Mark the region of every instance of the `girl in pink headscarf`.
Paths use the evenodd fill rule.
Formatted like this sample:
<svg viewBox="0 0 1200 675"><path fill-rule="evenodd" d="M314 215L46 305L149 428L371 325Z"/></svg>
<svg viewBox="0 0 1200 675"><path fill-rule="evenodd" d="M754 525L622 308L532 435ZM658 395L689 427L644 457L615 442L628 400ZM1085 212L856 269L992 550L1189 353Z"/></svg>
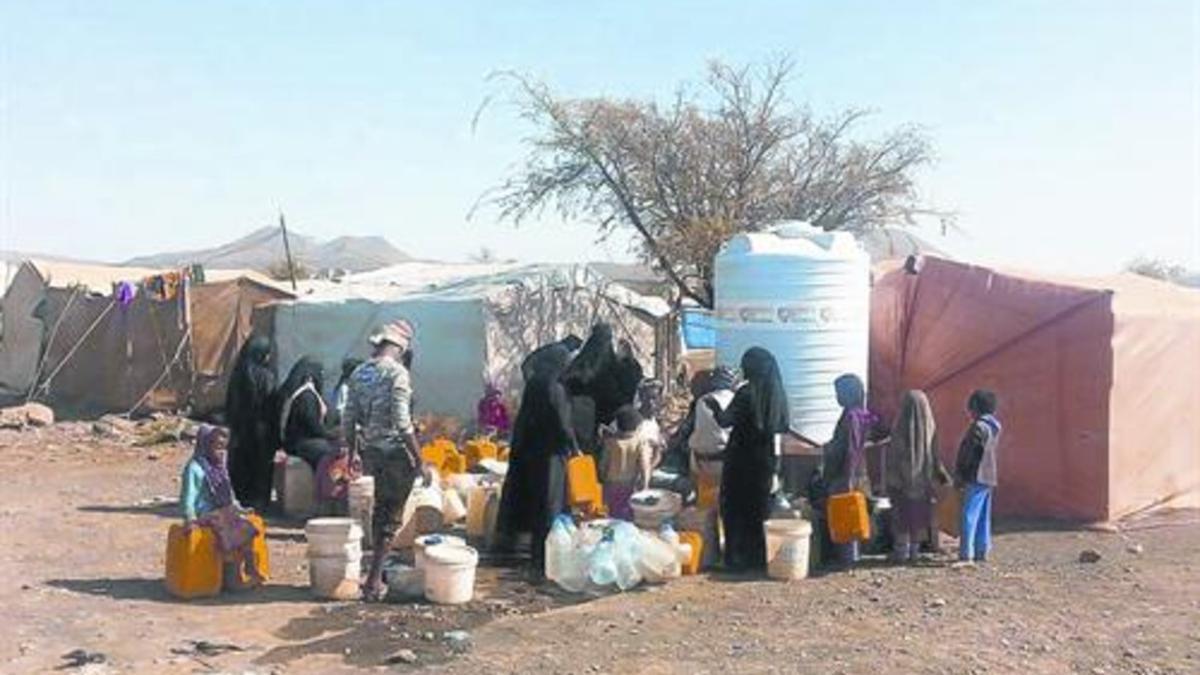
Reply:
<svg viewBox="0 0 1200 675"><path fill-rule="evenodd" d="M508 411L503 399L502 393L495 383L489 380L485 383L483 396L477 406L477 421L480 431L485 434L493 434L500 438L507 438L511 430L511 422Z"/></svg>

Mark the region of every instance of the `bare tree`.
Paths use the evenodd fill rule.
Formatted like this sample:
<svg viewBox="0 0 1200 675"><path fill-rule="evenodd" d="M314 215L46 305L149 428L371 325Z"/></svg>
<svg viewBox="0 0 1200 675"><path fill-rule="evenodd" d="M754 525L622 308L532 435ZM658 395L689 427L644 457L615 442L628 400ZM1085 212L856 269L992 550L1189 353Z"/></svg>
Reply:
<svg viewBox="0 0 1200 675"><path fill-rule="evenodd" d="M827 230L865 231L891 223L905 223L921 212L914 177L915 170L931 160L929 140L915 128L905 127L870 141L853 137L866 112L852 109L828 119L818 119L807 107L791 105L786 94L792 64L784 59L759 68L733 68L720 63L710 64L701 96L680 91L666 107L652 101L558 97L543 83L512 72L496 75L511 88L518 115L537 131L525 141L527 155L511 178L484 194L477 205L496 207L501 218L518 224L550 207L565 218L594 220L602 237L621 227L637 232L640 256L668 277L684 298L712 307L712 261L721 244L734 233L759 230L776 220L803 219Z"/></svg>

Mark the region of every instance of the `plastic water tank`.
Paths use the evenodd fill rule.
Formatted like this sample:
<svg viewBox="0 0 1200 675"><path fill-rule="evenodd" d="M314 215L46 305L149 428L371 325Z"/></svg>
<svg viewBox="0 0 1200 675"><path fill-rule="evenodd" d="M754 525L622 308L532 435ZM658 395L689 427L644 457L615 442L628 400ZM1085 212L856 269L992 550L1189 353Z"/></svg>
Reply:
<svg viewBox="0 0 1200 675"><path fill-rule="evenodd" d="M869 329L869 257L848 232L824 232L805 223L787 221L764 232L735 235L724 245L715 260L717 362L737 368L744 351L755 346L766 348L776 356L789 399L792 429L822 443L831 437L840 412L833 389L834 378L848 372L867 378Z"/></svg>

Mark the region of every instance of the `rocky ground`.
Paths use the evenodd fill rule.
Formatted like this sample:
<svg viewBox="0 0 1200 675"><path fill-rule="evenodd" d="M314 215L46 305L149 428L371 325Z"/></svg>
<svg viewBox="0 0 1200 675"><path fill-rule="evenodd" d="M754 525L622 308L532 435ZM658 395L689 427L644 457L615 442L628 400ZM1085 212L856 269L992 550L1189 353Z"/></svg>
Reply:
<svg viewBox="0 0 1200 675"><path fill-rule="evenodd" d="M0 496L0 601L7 630L0 644L0 672L38 672L235 673L332 673L374 669L397 672L694 673L750 672L895 673L1200 673L1200 514L1179 513L1133 522L1115 533L1060 529L1048 524L1004 523L993 564L975 569L952 569L939 562L903 569L876 564L790 584L702 576L622 595L586 601L527 585L513 569L481 567L476 601L462 608L315 602L308 596L300 524L270 521L273 582L259 593L186 603L174 601L161 588L166 529L175 516L178 471L190 451L170 424L140 433L114 426L68 423L41 430L0 430L0 467L8 482ZM78 649L80 662L101 654L105 662L74 667L61 657ZM1084 551L1095 553L1096 562L1080 562Z"/></svg>

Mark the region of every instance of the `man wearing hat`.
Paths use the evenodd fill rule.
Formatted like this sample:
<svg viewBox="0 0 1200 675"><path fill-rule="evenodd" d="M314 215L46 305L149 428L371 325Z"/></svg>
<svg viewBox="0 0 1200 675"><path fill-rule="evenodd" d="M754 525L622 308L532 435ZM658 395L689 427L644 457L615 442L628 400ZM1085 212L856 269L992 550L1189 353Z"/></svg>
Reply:
<svg viewBox="0 0 1200 675"><path fill-rule="evenodd" d="M373 518L374 552L364 594L367 600L382 600L387 593L382 578L382 567L400 523L405 503L413 487L416 477L423 472L412 414L412 389L410 373L405 364L411 356L410 348L414 333L413 326L402 319L382 326L368 339L373 347L373 356L354 371L349 380L346 406L342 421L343 437L361 456L365 472L375 479L375 504Z"/></svg>

